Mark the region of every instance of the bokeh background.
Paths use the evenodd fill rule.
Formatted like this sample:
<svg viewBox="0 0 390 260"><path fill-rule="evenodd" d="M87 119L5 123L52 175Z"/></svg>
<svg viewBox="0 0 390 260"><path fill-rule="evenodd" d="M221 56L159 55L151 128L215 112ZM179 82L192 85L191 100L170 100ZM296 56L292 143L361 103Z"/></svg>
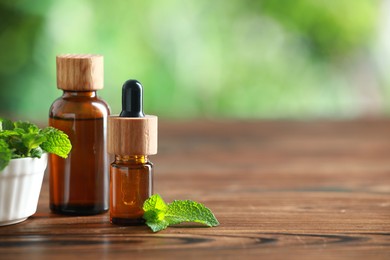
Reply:
<svg viewBox="0 0 390 260"><path fill-rule="evenodd" d="M166 118L236 118L291 119L381 117L390 115L390 0L151 0L147 1L101 0L0 0L0 116L37 121L45 121L51 104L62 92L56 88L55 59L56 54L77 53L93 53L105 55L105 89L98 94L110 104L113 113L120 113L121 87L124 81L131 78L143 82L145 111Z"/></svg>

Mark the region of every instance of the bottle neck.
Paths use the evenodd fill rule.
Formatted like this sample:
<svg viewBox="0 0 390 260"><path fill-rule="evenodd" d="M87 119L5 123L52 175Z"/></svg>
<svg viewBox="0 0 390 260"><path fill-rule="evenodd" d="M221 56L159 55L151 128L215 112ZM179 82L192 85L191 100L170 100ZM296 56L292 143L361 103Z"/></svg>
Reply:
<svg viewBox="0 0 390 260"><path fill-rule="evenodd" d="M67 98L72 97L80 97L89 98L93 98L97 97L97 93L96 90L86 91L77 91L63 90L63 97Z"/></svg>
<svg viewBox="0 0 390 260"><path fill-rule="evenodd" d="M117 163L134 164L144 164L148 162L148 156L146 155L115 155L115 162Z"/></svg>

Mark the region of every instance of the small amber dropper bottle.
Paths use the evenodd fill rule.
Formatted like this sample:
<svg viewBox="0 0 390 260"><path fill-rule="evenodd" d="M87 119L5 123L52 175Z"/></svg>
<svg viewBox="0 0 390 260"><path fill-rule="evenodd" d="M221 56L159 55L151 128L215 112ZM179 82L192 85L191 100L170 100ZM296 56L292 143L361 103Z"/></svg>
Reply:
<svg viewBox="0 0 390 260"><path fill-rule="evenodd" d="M157 117L150 115L144 115L142 105L142 86L137 80L129 80L124 83L122 90L122 111L119 116L110 116L108 119L108 152L115 155L115 161L111 164L110 171L110 219L111 223L121 225L139 225L145 223L142 217L144 212L142 208L144 201L152 195L153 189L153 165L149 160L148 156L157 153Z"/></svg>

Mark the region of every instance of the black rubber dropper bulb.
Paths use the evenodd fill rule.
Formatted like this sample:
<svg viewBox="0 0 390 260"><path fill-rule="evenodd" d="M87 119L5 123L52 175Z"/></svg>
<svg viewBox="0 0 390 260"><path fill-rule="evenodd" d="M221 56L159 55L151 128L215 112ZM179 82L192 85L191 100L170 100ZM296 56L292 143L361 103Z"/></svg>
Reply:
<svg viewBox="0 0 390 260"><path fill-rule="evenodd" d="M136 80L127 80L124 84L122 88L122 110L119 116L122 117L143 117L145 116L143 112L143 88L140 82Z"/></svg>

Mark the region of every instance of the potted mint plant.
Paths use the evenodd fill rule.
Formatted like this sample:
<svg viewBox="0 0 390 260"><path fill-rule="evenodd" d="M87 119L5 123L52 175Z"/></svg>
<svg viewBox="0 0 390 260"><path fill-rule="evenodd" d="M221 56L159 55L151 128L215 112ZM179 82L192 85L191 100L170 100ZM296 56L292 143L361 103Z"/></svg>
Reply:
<svg viewBox="0 0 390 260"><path fill-rule="evenodd" d="M5 119L0 118L0 226L18 223L23 221L36 212L40 192L45 169L47 165L47 153L52 153L62 157L66 158L71 149L71 144L67 135L61 131L52 127L47 127L43 129L38 128L35 124L19 121L15 122Z"/></svg>

